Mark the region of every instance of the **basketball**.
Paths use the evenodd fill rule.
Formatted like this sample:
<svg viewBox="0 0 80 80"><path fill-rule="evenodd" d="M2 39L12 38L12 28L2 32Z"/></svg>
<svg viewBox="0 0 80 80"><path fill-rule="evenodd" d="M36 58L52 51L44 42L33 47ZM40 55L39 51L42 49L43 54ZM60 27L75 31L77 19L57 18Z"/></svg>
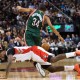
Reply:
<svg viewBox="0 0 80 80"><path fill-rule="evenodd" d="M43 48L47 51L51 48L50 47L48 43L44 43L40 46Z"/></svg>

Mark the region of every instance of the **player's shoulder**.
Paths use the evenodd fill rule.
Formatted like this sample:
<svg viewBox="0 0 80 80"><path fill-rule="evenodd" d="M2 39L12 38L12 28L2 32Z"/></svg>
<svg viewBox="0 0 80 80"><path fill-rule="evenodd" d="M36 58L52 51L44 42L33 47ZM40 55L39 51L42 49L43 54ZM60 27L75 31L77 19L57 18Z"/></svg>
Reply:
<svg viewBox="0 0 80 80"><path fill-rule="evenodd" d="M33 8L27 8L29 9L31 13L37 10Z"/></svg>
<svg viewBox="0 0 80 80"><path fill-rule="evenodd" d="M33 11L36 9L33 8L27 8Z"/></svg>

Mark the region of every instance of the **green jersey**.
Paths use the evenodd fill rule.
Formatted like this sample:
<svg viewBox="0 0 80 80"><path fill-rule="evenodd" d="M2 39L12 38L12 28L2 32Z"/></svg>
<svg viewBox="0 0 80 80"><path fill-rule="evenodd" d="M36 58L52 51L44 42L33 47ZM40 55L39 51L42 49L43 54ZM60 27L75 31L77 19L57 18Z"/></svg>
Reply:
<svg viewBox="0 0 80 80"><path fill-rule="evenodd" d="M27 30L34 33L39 34L40 34L40 30L42 26L43 18L44 15L42 11L38 10L35 10L34 14L33 12L32 14L29 18L27 22L26 30Z"/></svg>

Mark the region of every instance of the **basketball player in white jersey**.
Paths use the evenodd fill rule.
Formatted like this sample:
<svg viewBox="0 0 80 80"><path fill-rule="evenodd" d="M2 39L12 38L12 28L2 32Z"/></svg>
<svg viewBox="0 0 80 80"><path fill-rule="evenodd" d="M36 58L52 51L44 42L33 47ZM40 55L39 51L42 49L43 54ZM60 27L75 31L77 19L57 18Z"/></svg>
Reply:
<svg viewBox="0 0 80 80"><path fill-rule="evenodd" d="M80 73L80 65L77 64L74 66L75 65L71 66L54 66L56 65L53 66L50 64L56 62L63 59L73 57L80 55L80 50L78 50L74 52L67 53L63 54L59 54L58 56L53 57L52 54L46 51L41 47L37 46L31 46L33 47L27 46L23 47L17 47L11 48L6 51L2 51L0 55L1 57L1 55L5 55L5 52L8 58L8 64L6 70L6 74L5 78L7 78L9 72L10 66L14 58L15 58L16 61L21 61L32 60L34 62L35 61L41 64L42 68L49 71L50 72L64 71L75 70Z"/></svg>

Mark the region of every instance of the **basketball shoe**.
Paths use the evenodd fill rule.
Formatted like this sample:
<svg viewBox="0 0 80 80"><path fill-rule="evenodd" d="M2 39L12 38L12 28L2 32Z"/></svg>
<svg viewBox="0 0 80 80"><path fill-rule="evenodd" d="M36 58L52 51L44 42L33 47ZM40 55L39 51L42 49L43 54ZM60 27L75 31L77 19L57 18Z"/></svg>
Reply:
<svg viewBox="0 0 80 80"><path fill-rule="evenodd" d="M36 65L36 68L43 78L44 77L46 76L45 71L44 71L39 63L36 63L35 67Z"/></svg>
<svg viewBox="0 0 80 80"><path fill-rule="evenodd" d="M74 70L77 72L79 73L76 75L80 76L80 68L79 64L75 64Z"/></svg>

